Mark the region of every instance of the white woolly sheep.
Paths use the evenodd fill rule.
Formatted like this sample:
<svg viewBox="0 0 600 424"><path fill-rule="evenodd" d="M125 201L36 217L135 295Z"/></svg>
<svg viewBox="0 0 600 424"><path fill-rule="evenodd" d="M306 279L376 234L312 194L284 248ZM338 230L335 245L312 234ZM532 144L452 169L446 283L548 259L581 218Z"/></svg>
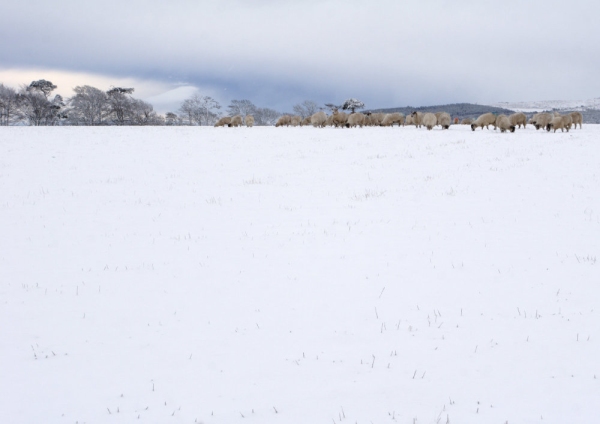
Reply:
<svg viewBox="0 0 600 424"><path fill-rule="evenodd" d="M517 113L512 114L508 117L511 124L512 125L516 127L521 128L521 125L523 125L523 128L526 128L527 119L525 114L521 112L517 112Z"/></svg>
<svg viewBox="0 0 600 424"><path fill-rule="evenodd" d="M422 112L413 111L411 114L411 115L413 119L413 124L418 127L416 128L421 128L422 124L423 114Z"/></svg>
<svg viewBox="0 0 600 424"><path fill-rule="evenodd" d="M365 116L364 114L359 112L356 112L349 115L347 121L347 126L350 127L354 127L358 126L362 128L364 125L365 120Z"/></svg>
<svg viewBox="0 0 600 424"><path fill-rule="evenodd" d="M337 127L342 126L340 127L345 127L347 123L348 117L348 115L344 112L340 112L336 109L334 109L332 114L333 118L332 120L334 125Z"/></svg>
<svg viewBox="0 0 600 424"><path fill-rule="evenodd" d="M550 123L546 124L546 129L549 133L553 129L555 133L557 129L561 129L561 133L562 132L566 129L567 133L568 132L570 127L569 122L565 117L566 116L562 116L558 115L560 116L554 116Z"/></svg>
<svg viewBox="0 0 600 424"><path fill-rule="evenodd" d="M492 113L485 113L477 118L471 125L471 128L474 132L477 127L481 127L483 129L484 125L487 129L489 129L489 125L493 125L495 131L496 127L496 116Z"/></svg>
<svg viewBox="0 0 600 424"><path fill-rule="evenodd" d="M275 125L277 127L284 126L289 126L291 123L291 117L288 115L284 115L280 117L279 118Z"/></svg>
<svg viewBox="0 0 600 424"><path fill-rule="evenodd" d="M255 121L253 116L251 115L247 115L245 118L245 123L247 127L253 127Z"/></svg>
<svg viewBox="0 0 600 424"><path fill-rule="evenodd" d="M290 124L291 126L295 127L300 125L302 121L302 117L297 115L295 115L291 117Z"/></svg>
<svg viewBox="0 0 600 424"><path fill-rule="evenodd" d="M439 112L439 117L437 113L436 116L437 120L437 124L441 126L443 130L444 129L449 129L452 120L450 115L448 113L444 112Z"/></svg>
<svg viewBox="0 0 600 424"><path fill-rule="evenodd" d="M243 125L243 120L241 116L240 115L236 115L231 118L231 122L230 125L232 127L239 127Z"/></svg>
<svg viewBox="0 0 600 424"><path fill-rule="evenodd" d="M506 132L507 130L511 132L515 132L515 125L512 124L510 120L506 115L502 114L497 116L495 124L497 128L499 128L502 133Z"/></svg>
<svg viewBox="0 0 600 424"><path fill-rule="evenodd" d="M216 127L231 126L231 117L221 117L214 126Z"/></svg>
<svg viewBox="0 0 600 424"><path fill-rule="evenodd" d="M407 115L405 121L405 125L415 125L414 122L412 115Z"/></svg>
<svg viewBox="0 0 600 424"><path fill-rule="evenodd" d="M469 118L465 118L461 121L461 125L471 125L473 123L473 119Z"/></svg>
<svg viewBox="0 0 600 424"><path fill-rule="evenodd" d="M426 127L428 131L429 130L432 130L435 125L437 125L437 119L434 113L425 113L422 118L422 125Z"/></svg>
<svg viewBox="0 0 600 424"><path fill-rule="evenodd" d="M533 116L530 120L530 124L534 125L537 131L541 128L546 128L547 124L551 122L553 118L553 115L549 113L538 113Z"/></svg>
<svg viewBox="0 0 600 424"><path fill-rule="evenodd" d="M577 128L577 124L579 124L579 128L581 129L582 123L582 114L579 112L571 112L569 115L571 116L575 130Z"/></svg>
<svg viewBox="0 0 600 424"><path fill-rule="evenodd" d="M403 126L405 122L405 118L404 115L398 112L393 112L395 113L390 113L385 115L380 125L383 126L392 126L396 124L399 126Z"/></svg>
<svg viewBox="0 0 600 424"><path fill-rule="evenodd" d="M310 119L311 119L311 123L314 127L318 127L322 128L326 126L328 116L323 111L319 111L312 115Z"/></svg>

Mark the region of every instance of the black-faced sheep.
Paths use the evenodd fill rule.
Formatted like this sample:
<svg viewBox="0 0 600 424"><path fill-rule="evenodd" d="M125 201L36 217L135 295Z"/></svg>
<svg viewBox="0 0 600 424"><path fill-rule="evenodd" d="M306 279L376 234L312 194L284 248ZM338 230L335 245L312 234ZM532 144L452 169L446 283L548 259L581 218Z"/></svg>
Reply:
<svg viewBox="0 0 600 424"><path fill-rule="evenodd" d="M489 125L493 125L495 130L496 128L496 116L492 113L485 113L477 118L471 125L471 128L474 132L477 127L479 127L489 129Z"/></svg>
<svg viewBox="0 0 600 424"><path fill-rule="evenodd" d="M214 126L217 127L222 127L227 126L227 127L231 126L231 117L221 117Z"/></svg>
<svg viewBox="0 0 600 424"><path fill-rule="evenodd" d="M437 125L439 125L444 129L449 129L449 128L451 124L451 117L448 113L444 112L439 112L439 117L437 113L436 115L437 121Z"/></svg>
<svg viewBox="0 0 600 424"><path fill-rule="evenodd" d="M497 116L495 124L497 128L499 128L502 133L506 132L507 130L511 132L515 132L515 125L512 124L510 120L506 115L502 114Z"/></svg>
<svg viewBox="0 0 600 424"><path fill-rule="evenodd" d="M432 130L434 126L438 125L437 124L437 119L434 113L425 113L422 118L422 125L426 127L428 131L429 130Z"/></svg>
<svg viewBox="0 0 600 424"><path fill-rule="evenodd" d="M554 116L552 120L546 125L546 129L549 133L553 129L555 133L557 129L561 129L561 133L562 132L566 129L567 133L569 130L570 126L567 119L565 119L565 116Z"/></svg>
<svg viewBox="0 0 600 424"><path fill-rule="evenodd" d="M577 128L577 124L579 124L579 128L581 129L582 125L582 114L579 112L571 112L569 115L571 116L575 130Z"/></svg>
<svg viewBox="0 0 600 424"><path fill-rule="evenodd" d="M517 113L512 114L508 117L510 121L511 125L515 126L516 129L517 125L520 129L522 124L524 129L525 128L526 128L527 119L525 114L521 112L517 112Z"/></svg>
<svg viewBox="0 0 600 424"><path fill-rule="evenodd" d="M413 111L411 114L411 115L413 119L413 124L419 128L422 126L423 113L421 112Z"/></svg>
<svg viewBox="0 0 600 424"><path fill-rule="evenodd" d="M236 115L231 118L231 122L230 125L232 127L239 127L243 125L243 120L241 116L240 115Z"/></svg>
<svg viewBox="0 0 600 424"><path fill-rule="evenodd" d="M247 115L245 118L245 123L247 127L253 127L255 121L253 116L251 115Z"/></svg>
<svg viewBox="0 0 600 424"><path fill-rule="evenodd" d="M282 115L277 121L275 125L277 127L284 126L289 126L291 123L291 116L287 115Z"/></svg>
<svg viewBox="0 0 600 424"><path fill-rule="evenodd" d="M553 117L553 115L549 113L538 113L533 116L530 120L530 124L534 125L537 131L541 128L546 128L548 124L552 121Z"/></svg>

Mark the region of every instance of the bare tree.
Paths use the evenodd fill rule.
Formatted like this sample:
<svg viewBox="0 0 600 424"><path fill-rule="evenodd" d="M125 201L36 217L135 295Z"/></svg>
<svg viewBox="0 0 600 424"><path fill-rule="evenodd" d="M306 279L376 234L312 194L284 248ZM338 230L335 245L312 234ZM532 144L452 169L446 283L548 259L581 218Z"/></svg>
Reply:
<svg viewBox="0 0 600 424"><path fill-rule="evenodd" d="M254 114L255 121L255 125L266 126L271 126L275 124L277 120L281 115L281 113L269 108L257 108Z"/></svg>
<svg viewBox="0 0 600 424"><path fill-rule="evenodd" d="M216 111L222 107L220 105L216 100L209 96L203 96L198 93L194 93L190 98L184 100L179 110L180 114L187 116L189 125L210 125L214 123L218 117Z"/></svg>
<svg viewBox="0 0 600 424"><path fill-rule="evenodd" d="M293 105L293 110L296 115L300 115L303 119L308 117L319 111L320 109L319 105L315 102L310 100L306 100L299 104Z"/></svg>
<svg viewBox="0 0 600 424"><path fill-rule="evenodd" d="M131 95L134 91L134 88L129 88L115 87L107 91L108 101L110 112L117 125L124 125L131 120L132 110L132 100Z"/></svg>
<svg viewBox="0 0 600 424"><path fill-rule="evenodd" d="M85 125L102 125L111 112L111 109L109 105L107 93L94 87L86 86L78 86L74 88L75 96L71 97L68 103L70 107L69 112L69 121L74 122L81 123Z"/></svg>
<svg viewBox="0 0 600 424"><path fill-rule="evenodd" d="M154 110L151 104L139 99L131 99L130 106L131 110L131 114L130 118L133 125L164 125L164 119L158 115Z"/></svg>
<svg viewBox="0 0 600 424"><path fill-rule="evenodd" d="M18 95L16 90L10 87L5 86L0 83L0 125L4 126L8 126L16 119L17 115L19 102L18 101Z"/></svg>
<svg viewBox="0 0 600 424"><path fill-rule="evenodd" d="M176 114L172 112L167 112L165 116L165 125L170 126L178 126L183 124L182 119Z"/></svg>
<svg viewBox="0 0 600 424"><path fill-rule="evenodd" d="M257 108L251 101L247 100L232 100L229 106L227 106L228 115L231 116L240 115L243 117L247 115L255 115Z"/></svg>
<svg viewBox="0 0 600 424"><path fill-rule="evenodd" d="M65 105L61 96L57 94L51 102L48 98L49 94L57 87L49 81L43 80L33 81L29 86L22 87L17 99L19 108L18 113L20 118L35 126L50 125L56 125L60 119L66 117L61 111Z"/></svg>

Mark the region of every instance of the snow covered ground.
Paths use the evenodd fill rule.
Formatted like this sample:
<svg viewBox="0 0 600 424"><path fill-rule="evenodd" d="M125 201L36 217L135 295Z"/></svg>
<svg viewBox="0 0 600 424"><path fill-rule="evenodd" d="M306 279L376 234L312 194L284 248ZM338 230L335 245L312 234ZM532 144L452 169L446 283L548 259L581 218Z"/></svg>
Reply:
<svg viewBox="0 0 600 424"><path fill-rule="evenodd" d="M4 423L449 423L594 423L600 415L600 182L600 126L586 125L579 131L548 133L529 128L512 134L454 126L448 131L407 128L322 129L306 128L22 128L0 128L0 358L0 421Z"/></svg>

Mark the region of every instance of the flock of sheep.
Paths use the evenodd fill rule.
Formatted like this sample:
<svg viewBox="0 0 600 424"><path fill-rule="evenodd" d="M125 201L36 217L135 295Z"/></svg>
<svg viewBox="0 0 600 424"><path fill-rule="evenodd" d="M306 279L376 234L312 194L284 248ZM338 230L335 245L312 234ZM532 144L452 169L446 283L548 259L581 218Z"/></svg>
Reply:
<svg viewBox="0 0 600 424"><path fill-rule="evenodd" d="M424 127L431 131L437 124L443 129L448 129L452 123L452 117L446 112L427 113L413 112L407 116L397 112L393 113L373 113L369 112L363 113L357 112L348 114L335 109L332 114L328 116L322 110L304 119L300 116L283 115L277 121L275 126L311 126L323 128L329 126L348 128L368 126L397 126L413 125L419 128ZM579 111L563 115L556 112L552 113L537 113L528 122L525 113L518 112L510 115L486 113L473 120L469 118L463 119L459 124L470 125L473 132L478 128L488 128L491 124L495 130L499 128L501 132L514 132L516 128L526 128L527 123L532 124L537 130L542 128L548 131L555 130L568 131L573 127L582 126L582 115ZM254 119L250 114L243 119L240 115L230 117L223 117L216 123L215 127L225 126L232 127L237 127L245 125L251 128L254 124ZM455 117L454 124L458 124L459 120Z"/></svg>

